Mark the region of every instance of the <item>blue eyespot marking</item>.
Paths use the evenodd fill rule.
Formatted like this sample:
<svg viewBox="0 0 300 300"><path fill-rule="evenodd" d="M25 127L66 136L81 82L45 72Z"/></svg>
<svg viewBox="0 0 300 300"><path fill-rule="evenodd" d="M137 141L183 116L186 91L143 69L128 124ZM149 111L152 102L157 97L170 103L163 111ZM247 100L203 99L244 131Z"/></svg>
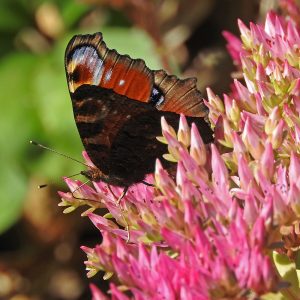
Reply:
<svg viewBox="0 0 300 300"><path fill-rule="evenodd" d="M155 106L157 107L163 103L164 99L163 93L155 86L154 86L151 93L150 99L150 103L151 103Z"/></svg>

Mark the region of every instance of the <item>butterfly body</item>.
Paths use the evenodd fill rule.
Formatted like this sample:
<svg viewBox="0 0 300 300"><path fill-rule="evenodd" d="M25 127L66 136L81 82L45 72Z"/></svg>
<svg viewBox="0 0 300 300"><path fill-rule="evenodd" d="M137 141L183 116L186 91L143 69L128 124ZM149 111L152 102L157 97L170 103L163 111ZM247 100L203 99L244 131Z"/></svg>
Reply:
<svg viewBox="0 0 300 300"><path fill-rule="evenodd" d="M85 149L96 167L81 173L93 181L101 180L113 185L126 187L143 180L146 174L153 172L155 159L160 157L168 151L166 145L159 143L155 138L161 134L160 120L163 115L169 124L177 128L180 113L186 114L189 122L195 122L206 142L211 141L212 135L211 130L204 119L207 113L199 92L196 88L194 79L179 80L176 76L168 76L164 70L154 71L149 70L141 59L132 59L126 55L120 55L114 50L108 49L103 41L100 32L92 35L75 36L70 42L66 50L65 63L68 82L76 124ZM164 164L167 168L169 163L164 160Z"/></svg>

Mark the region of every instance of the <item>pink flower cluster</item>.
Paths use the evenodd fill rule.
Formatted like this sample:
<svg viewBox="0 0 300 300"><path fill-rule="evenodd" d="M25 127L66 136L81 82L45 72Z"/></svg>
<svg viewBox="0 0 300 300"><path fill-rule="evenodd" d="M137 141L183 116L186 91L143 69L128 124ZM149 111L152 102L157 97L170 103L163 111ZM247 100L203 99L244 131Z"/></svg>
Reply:
<svg viewBox="0 0 300 300"><path fill-rule="evenodd" d="M77 198L70 193L60 193L62 199L61 206L66 206L65 212L70 212L80 206L88 205L88 210L84 213L100 231L103 237L102 243L92 248L82 247L88 258L86 265L90 277L101 271L105 279L112 278L110 293L113 299L252 299L283 292L287 299L298 299L293 285L283 277L274 258L275 253L289 258L291 262L295 261L299 250L300 190L300 65L300 32L295 21L269 12L264 25L250 24L249 29L242 21L238 22L241 33L241 40L225 31L229 51L241 73L240 80L235 79L231 93L221 98L208 89L209 118L215 131L215 144L205 145L195 124L189 127L184 116L180 117L179 128L177 132L162 119L162 136L159 140L168 145L168 153L164 158L178 163L175 177L169 174L157 160L154 177L149 175L146 181L154 183L155 187L146 186L142 183L132 186L119 204L116 200L122 192L122 188L110 187L101 182L93 183L93 188L67 178L66 182ZM93 284L91 288L95 300L108 298ZM291 14L297 8L292 1L286 0L285 4ZM102 216L94 211L98 208L106 208L108 213ZM84 154L86 161L91 164L88 157Z"/></svg>

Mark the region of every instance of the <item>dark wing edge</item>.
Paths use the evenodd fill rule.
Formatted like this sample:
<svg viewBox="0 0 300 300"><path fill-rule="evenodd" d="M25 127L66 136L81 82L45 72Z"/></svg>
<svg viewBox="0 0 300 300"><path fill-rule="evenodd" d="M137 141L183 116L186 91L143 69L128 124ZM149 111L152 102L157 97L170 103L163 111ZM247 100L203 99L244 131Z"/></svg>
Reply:
<svg viewBox="0 0 300 300"><path fill-rule="evenodd" d="M158 110L175 112L176 113L181 113L187 116L194 117L204 117L206 118L208 114L208 110L203 101L202 96L196 85L196 78L189 78L181 80L177 76L173 75L169 75L163 70L154 71L154 83L160 90L164 95L164 101L157 108Z"/></svg>
<svg viewBox="0 0 300 300"><path fill-rule="evenodd" d="M92 34L76 35L72 37L68 44L66 48L65 55L65 66L69 62L70 54L73 50L80 46L87 45L91 45L98 49L98 52L101 48L101 52L98 53L104 56L107 49L105 42L103 40L103 36L101 32L99 32ZM98 46L102 45L101 46L101 47Z"/></svg>
<svg viewBox="0 0 300 300"><path fill-rule="evenodd" d="M114 49L109 49L103 39L102 33L99 32L94 34L80 35L74 36L70 41L66 49L65 58L65 65L68 83L70 92L74 92L81 84L90 84L113 90L120 95L124 95L132 99L148 103L154 79L153 73L146 65L143 59L132 59L129 55L120 54ZM78 76L82 79L76 81L74 76L74 72L76 65L80 65Z"/></svg>

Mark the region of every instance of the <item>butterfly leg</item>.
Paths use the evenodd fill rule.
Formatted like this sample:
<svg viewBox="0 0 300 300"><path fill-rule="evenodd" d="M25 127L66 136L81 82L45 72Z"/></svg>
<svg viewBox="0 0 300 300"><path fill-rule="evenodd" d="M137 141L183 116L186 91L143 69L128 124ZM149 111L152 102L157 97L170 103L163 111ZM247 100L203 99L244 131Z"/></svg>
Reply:
<svg viewBox="0 0 300 300"><path fill-rule="evenodd" d="M128 186L127 186L125 187L124 188L124 189L120 196L119 197L117 201L118 206L119 205L121 200L123 199L126 194L128 190Z"/></svg>
<svg viewBox="0 0 300 300"><path fill-rule="evenodd" d="M155 185L147 182L143 180L144 181L141 181L144 185L154 187Z"/></svg>
<svg viewBox="0 0 300 300"><path fill-rule="evenodd" d="M75 196L75 193L85 185L86 185L92 180L87 180L87 181L83 183L72 191L71 190L71 194L74 199L87 201L96 203L100 204L102 202L99 200L84 198L79 197Z"/></svg>
<svg viewBox="0 0 300 300"><path fill-rule="evenodd" d="M89 200L91 199L87 199L74 196L76 195L74 194L84 186L90 182L90 179L86 181L80 185L71 192L73 198L80 200ZM91 200L94 201L96 200Z"/></svg>

